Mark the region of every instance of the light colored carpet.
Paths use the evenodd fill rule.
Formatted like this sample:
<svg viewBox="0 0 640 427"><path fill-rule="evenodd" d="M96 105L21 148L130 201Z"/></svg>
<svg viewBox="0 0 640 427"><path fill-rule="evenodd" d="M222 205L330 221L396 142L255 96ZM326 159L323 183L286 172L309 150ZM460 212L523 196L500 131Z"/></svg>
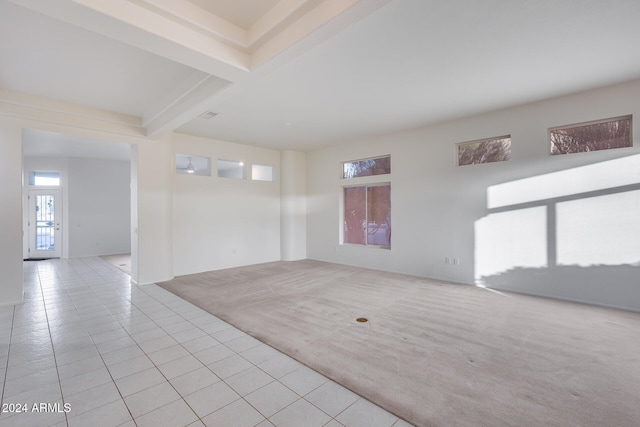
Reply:
<svg viewBox="0 0 640 427"><path fill-rule="evenodd" d="M118 254L116 255L111 255L101 256L100 258L111 264L131 276L131 254Z"/></svg>
<svg viewBox="0 0 640 427"><path fill-rule="evenodd" d="M501 294L480 288L315 261L278 262L183 276L160 285L266 343L284 352L417 426L640 426L640 314L513 294ZM356 323L356 317L368 317L369 323Z"/></svg>

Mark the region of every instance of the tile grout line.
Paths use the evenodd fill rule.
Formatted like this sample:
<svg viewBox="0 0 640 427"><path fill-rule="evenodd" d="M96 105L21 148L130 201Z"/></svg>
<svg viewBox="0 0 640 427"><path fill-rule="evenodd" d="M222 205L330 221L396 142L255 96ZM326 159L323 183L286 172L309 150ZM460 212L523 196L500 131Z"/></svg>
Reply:
<svg viewBox="0 0 640 427"><path fill-rule="evenodd" d="M53 342L53 337L52 337L48 311L44 293L42 286L42 278L41 278L39 266L36 266L36 270L38 275L38 282L41 295L42 299L42 304L44 309L47 325L47 329L49 336L52 351L54 366L55 364L56 373L58 380L58 385L60 392L60 397L64 406L64 394L62 388L61 380L58 367L55 348ZM68 427L68 419L67 412L64 411L65 421ZM58 271L54 268L55 274L58 275Z"/></svg>
<svg viewBox="0 0 640 427"><path fill-rule="evenodd" d="M256 412L260 414L266 420L270 422L268 417L263 414L248 401L245 398L245 396L240 395L237 391L226 382L225 379L221 378L214 372L205 364L201 361L189 350L185 348L190 355L194 357L202 363L205 368L206 368L219 378L220 382L224 383L228 387L239 395L239 398L227 404L204 416L200 417L196 411L189 404L186 400L184 396L181 395L179 391L175 389L175 388L168 378L167 381L181 398L194 413L198 418L198 420L205 424L203 419L220 410L221 409L226 407L240 400L242 400L250 406L256 410ZM195 327L201 330L207 334L205 335L215 339L209 333L203 330L197 325L193 323L188 319L183 316L179 313L176 312L170 307L160 300L155 296L149 293L144 290L142 290L146 295L165 306L167 309L181 317L190 323ZM222 342L218 344L224 346L233 352L234 354L239 356L246 360L250 363L255 367L261 369L252 362L246 359L239 353L232 349L228 347ZM266 372L262 371L264 372L276 381L278 380ZM207 312L208 315L212 316L217 319L219 319L214 315ZM250 367L237 373L243 372L251 368ZM191 394L196 393L202 389L192 392ZM231 355L226 358L220 360L223 360L232 357ZM166 332L160 325L158 325L162 330ZM183 348L182 343L178 342ZM155 363L152 360L152 362L155 367ZM167 332L170 336L172 334ZM157 324L153 319L152 321ZM230 327L234 327L231 324ZM152 286L157 286L156 284ZM206 385L203 389L207 387Z"/></svg>
<svg viewBox="0 0 640 427"><path fill-rule="evenodd" d="M179 392L175 388L171 382L166 376L158 367L154 361L150 358L148 354L140 345L131 334L130 332L123 327L118 320L116 320L120 326L126 333L135 343L136 347L140 349L152 364L155 369L159 372L168 384L169 384L179 397L180 398L168 403L175 402L179 400L182 400L196 416L198 421L202 421L198 415ZM98 355L99 354L118 392L134 423L137 427L137 422L130 409L125 399L125 396L123 396L105 361L102 353L98 351ZM164 328L153 319L141 308L133 301L133 298L128 298L130 305L141 311L147 318L147 319L155 324L157 328L159 328L170 336L168 332L164 330ZM146 291L142 290L144 294L152 298L160 303L166 308L170 310L175 313L173 310L161 301L151 295L149 295ZM100 303L104 304L98 295L92 289L91 291ZM155 386L151 386L132 394L135 394L154 387ZM159 409L157 408L144 414L141 414L140 417ZM109 312L113 316L110 309L106 306L105 307ZM95 271L95 269L92 270L101 277L100 273ZM94 343L96 345L91 336L91 332L89 335ZM190 351L189 352L190 355L194 355ZM181 345L182 344L176 341L176 343ZM181 316L183 319L188 320ZM130 286L134 286L132 283Z"/></svg>
<svg viewBox="0 0 640 427"><path fill-rule="evenodd" d="M110 378L130 416L133 423L137 426L135 419L120 390L107 364L104 359L103 354L99 350L89 329L85 326L86 331L98 354ZM84 278L82 280L84 284L91 292L91 293L96 299L98 301L108 310L109 314L113 317L113 315L108 307L106 307L102 301L92 288L91 286L87 284ZM102 279L103 277L90 266L88 266L92 271ZM78 308L75 301L71 300L77 312ZM98 408L106 406L114 402L110 402L105 404L98 407ZM86 323L85 319L80 315L84 326ZM74 269L77 272L73 266L70 267ZM125 330L129 336L129 332ZM120 322L118 322L121 328Z"/></svg>
<svg viewBox="0 0 640 427"><path fill-rule="evenodd" d="M204 416L200 417L196 412L188 403L184 397L176 390L176 391L190 408L198 417L198 420L205 424L204 420L203 419L224 408L240 400L242 400L248 404L251 407L256 410L256 412L260 414L265 420L269 421L269 417L265 416L262 412L248 401L246 400L245 396L240 395L234 388L225 381L225 379L221 378L214 372L205 364L201 361L200 361L204 366L206 368L219 378L219 380L239 395L239 399L234 400L234 401L227 404ZM170 310L178 315L193 325L197 328L201 330L198 325L196 325L189 320L184 317L180 314L176 312L170 307L165 304L165 303L154 296L143 290L145 294L162 304ZM222 345L231 350L234 354L239 356L248 361L254 367L261 369L261 368L252 362L242 356L241 354L234 350L228 347L222 342L218 345ZM276 381L278 381L278 380L265 371L261 371L268 375ZM196 358L198 360L199 360L190 350L184 349L189 352L189 354ZM249 367L233 375L235 375L245 371L252 368ZM219 319L214 315L205 311L208 315L212 316L217 319ZM210 336L210 334L205 331L202 332L204 332L209 336L214 339L216 338ZM229 358L234 356L229 356L226 358L220 360L224 360ZM166 380L172 385L173 388L173 384L171 384L170 380ZM174 295L176 294L171 294L179 298L181 297ZM177 343L180 344L182 347L182 343ZM234 327L231 324L230 327ZM203 389L207 387L209 386L205 386ZM157 287L161 290L162 288ZM158 327L162 328L161 326ZM262 388L261 386L259 389ZM193 392L196 393L197 391ZM158 285L153 285L156 286ZM198 306L193 306L196 307ZM264 387L267 385L263 386ZM175 386L174 389L175 391Z"/></svg>
<svg viewBox="0 0 640 427"><path fill-rule="evenodd" d="M9 335L9 341L7 349L7 359L5 365L5 371L3 379L2 395L1 393L0 397L0 403L4 403L4 397L7 379L7 377L9 370L9 365L11 345L13 336L13 330L15 323L15 304L12 309L11 324L11 329ZM0 415L2 415L1 411Z"/></svg>
<svg viewBox="0 0 640 427"><path fill-rule="evenodd" d="M204 417L200 417L198 414L187 401L183 395L177 390L173 384L158 367L153 360L149 359L153 364L163 376L167 382L178 395L180 398L189 408L196 416L197 420L205 424L203 420ZM203 330L197 325L193 323L188 319L184 317L180 314L176 312L168 306L162 301L147 292L143 288L141 290L144 294L153 299L161 304L167 309L179 316L191 324L198 329L204 332L206 336L210 336L210 334ZM212 371L208 367L208 366L203 363L189 350L185 348L185 349L191 356L195 358L202 363L205 368L209 369L212 373L214 375L219 378L220 382L224 380L218 376ZM145 313L148 318L161 329L175 340L175 338L160 325L154 320ZM179 343L176 339L176 343L180 345L183 349L184 347L180 341ZM141 349L147 357L149 355L142 349ZM130 300L130 303L135 306L134 302ZM143 310L136 306L139 309L143 312ZM224 345L223 343L219 343L220 345ZM203 389L207 387L206 385ZM210 337L214 339L216 338Z"/></svg>
<svg viewBox="0 0 640 427"><path fill-rule="evenodd" d="M303 396L299 394L294 390L289 387L285 384L280 381L280 379L276 378L261 368L256 364L247 359L239 353L232 349L231 350L237 355L248 361L254 367L258 368L263 372L271 377L274 381L264 385L253 391L247 394L247 395L252 393L265 387L273 383L273 382L277 382L295 394L299 398L279 410L275 413L270 416L267 416L247 400L245 396L240 395L240 399L237 399L233 402L229 403L207 415L205 417L199 418L201 422L202 419L216 412L221 409L230 405L238 401L239 400L243 400L250 406L254 409L268 421L271 422L270 418L289 407L300 400L303 400L312 405L312 406L328 416L330 418L328 422L333 421L337 422L342 425L336 418L336 417L356 403L359 400L363 398L357 394L358 399L338 413L335 417L330 415L325 411L306 399L305 396L322 386L322 384L307 393ZM162 301L150 294L145 291L145 295L146 294L157 301L162 304L170 310L191 323L190 321L174 311ZM232 386L227 383L225 379L219 377L222 382L233 390L237 392ZM291 359L299 363L302 367L306 367L316 372L318 372L297 361L297 360L293 358ZM270 348L274 348L263 342L259 340L257 340L262 344L267 346ZM210 315L217 319L219 318L212 313L206 312ZM280 354L289 357L291 357L275 349ZM246 369L235 374L234 375L245 371L252 368L246 368ZM182 299L182 298L172 293L171 294L176 297ZM252 336L243 331L242 332L247 336ZM187 350L192 355L197 358L191 351ZM225 345L221 341L220 345ZM195 323L194 326L199 327ZM329 381L333 381L328 378L327 379ZM160 289L165 289L163 288L157 287ZM204 366L208 368L207 364ZM235 326L228 324L232 327ZM207 335L211 335L207 333ZM255 337L251 337L255 339Z"/></svg>
<svg viewBox="0 0 640 427"><path fill-rule="evenodd" d="M59 274L58 267L57 269L55 264L52 266L56 273L60 278L63 284L63 287L75 309L78 313L83 326L97 351L97 347L89 331L86 326L86 321L82 317L78 311L78 308L73 298L69 293L65 281ZM94 297L96 297L95 293L91 287L86 283L86 279L79 274L74 266L69 263L69 267L77 274L81 282L86 288L90 290ZM47 324L51 339L56 367L56 371L58 372L58 366L55 356L55 348L53 345L53 340L51 336L51 329L49 324L48 315L47 316ZM114 385L115 383L100 352L98 353ZM64 402L65 399L61 381L58 373L58 381L62 397ZM69 419L65 413L66 424L69 425ZM93 409L97 409L112 403L110 402ZM87 411L77 415L82 415L88 411ZM43 292L43 303L45 297ZM41 280L40 282L40 287L42 287ZM45 314L46 312L46 304L45 306ZM61 259L60 262L64 262ZM119 389L118 392L120 394ZM132 421L133 417L131 417Z"/></svg>

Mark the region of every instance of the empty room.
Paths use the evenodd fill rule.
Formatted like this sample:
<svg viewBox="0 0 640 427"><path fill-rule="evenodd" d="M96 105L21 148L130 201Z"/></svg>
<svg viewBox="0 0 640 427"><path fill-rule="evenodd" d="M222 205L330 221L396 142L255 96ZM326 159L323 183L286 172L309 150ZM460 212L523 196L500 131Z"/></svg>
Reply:
<svg viewBox="0 0 640 427"><path fill-rule="evenodd" d="M640 2L629 0L550 1L473 0L0 0L0 320L0 426L564 426L640 426L640 138L635 128L640 112L640 57L634 53L640 40Z"/></svg>

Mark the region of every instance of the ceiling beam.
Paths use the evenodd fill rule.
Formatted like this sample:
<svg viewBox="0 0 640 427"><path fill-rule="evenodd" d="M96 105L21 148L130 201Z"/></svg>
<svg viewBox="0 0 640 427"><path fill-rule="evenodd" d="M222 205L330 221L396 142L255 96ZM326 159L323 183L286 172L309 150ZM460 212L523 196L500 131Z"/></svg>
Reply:
<svg viewBox="0 0 640 427"><path fill-rule="evenodd" d="M212 76L208 76L194 84L161 111L157 112L154 116L146 118L143 122L147 132L147 136L151 138L157 138L172 131L198 116L207 111L211 99L231 84L231 82Z"/></svg>
<svg viewBox="0 0 640 427"><path fill-rule="evenodd" d="M315 7L320 0L281 0L278 4L257 20L247 31L247 46L250 47L264 43L265 39L269 38L281 25L286 25L289 20L297 17L298 13L303 13Z"/></svg>
<svg viewBox="0 0 640 427"><path fill-rule="evenodd" d="M220 107L226 102L258 82L269 73L343 30L387 4L393 0L323 0L316 3L314 8L297 19L268 41L252 55L251 73L227 85L219 85L214 80L206 82L196 88L176 105L171 107L159 117L145 123L148 136L155 138L180 127L209 110L224 114ZM286 0L287 12L294 13L294 7L302 7L294 0ZM276 25L277 17L271 24ZM285 15L279 15L283 20Z"/></svg>
<svg viewBox="0 0 640 427"><path fill-rule="evenodd" d="M222 42L155 12L126 0L75 0L73 1L112 19L153 36L156 40L156 53L160 55L194 67L210 74L214 74L226 79L234 79L234 75L228 75L226 68L249 72L250 56ZM219 66L212 69L204 70L188 59L189 55L202 55L210 60L215 60ZM171 54L176 51L169 46L179 46L185 52L178 58ZM139 41L133 38L124 41L132 45L137 45Z"/></svg>
<svg viewBox="0 0 640 427"><path fill-rule="evenodd" d="M55 18L72 25L91 31L199 70L232 81L244 78L249 71L250 63L249 55L218 40L160 14L126 0L9 0L19 5Z"/></svg>
<svg viewBox="0 0 640 427"><path fill-rule="evenodd" d="M180 127L209 109L214 109L270 72L316 46L392 0L282 0L247 30L241 28L185 0L10 0L22 6L190 67L196 70L191 78L175 88L169 88L167 98L158 108L145 114L142 121L150 137L159 137Z"/></svg>
<svg viewBox="0 0 640 427"><path fill-rule="evenodd" d="M139 0L144 4L146 4L181 20L199 30L208 34L213 37L226 43L230 43L236 48L244 50L247 46L247 32L243 29L233 24L225 19L206 10L186 0Z"/></svg>

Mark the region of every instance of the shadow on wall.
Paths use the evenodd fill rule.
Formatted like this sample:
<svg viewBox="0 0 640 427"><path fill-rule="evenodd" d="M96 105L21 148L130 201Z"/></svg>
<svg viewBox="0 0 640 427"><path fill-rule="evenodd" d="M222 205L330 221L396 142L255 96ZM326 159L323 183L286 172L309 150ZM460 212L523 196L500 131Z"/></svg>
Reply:
<svg viewBox="0 0 640 427"><path fill-rule="evenodd" d="M640 310L640 206L640 154L492 186L487 190L487 205L490 213L475 222L475 281L477 285L510 291L540 295L636 310Z"/></svg>
<svg viewBox="0 0 640 427"><path fill-rule="evenodd" d="M627 265L611 266L591 266L590 267L570 266L557 266L553 268L517 268L491 276L483 277L484 286L494 289L508 290L514 292L530 294L534 288L537 295L588 303L595 303L606 306L636 310L640 310L640 266Z"/></svg>

